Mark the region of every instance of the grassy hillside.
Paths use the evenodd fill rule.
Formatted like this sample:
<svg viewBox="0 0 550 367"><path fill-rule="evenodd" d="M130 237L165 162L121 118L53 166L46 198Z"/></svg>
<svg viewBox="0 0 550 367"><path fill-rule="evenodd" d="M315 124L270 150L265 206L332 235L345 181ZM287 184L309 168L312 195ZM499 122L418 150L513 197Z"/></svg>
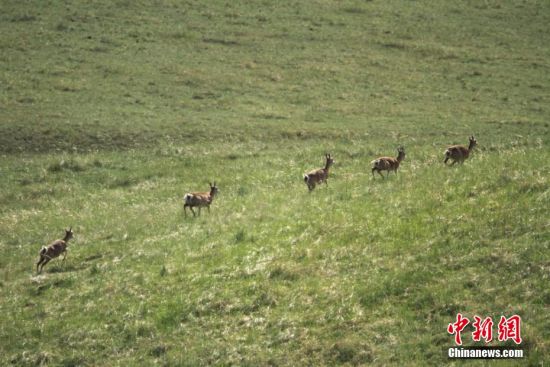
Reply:
<svg viewBox="0 0 550 367"><path fill-rule="evenodd" d="M302 2L99 1L95 2L1 1L0 6L0 290L0 364L29 366L134 365L414 365L469 364L445 358L453 339L445 330L459 311L468 318L520 314L526 357L521 364L537 366L547 361L550 350L549 231L550 3L529 1L389 2L376 1ZM65 263L54 259L39 276L34 269L40 247L61 236L64 228L72 225L75 234ZM206 190L214 179L221 191L210 209L197 218L183 216L182 197L186 191ZM394 155L401 144L408 154L397 175L372 178L369 161L380 155ZM480 144L463 166L443 167L443 152L448 144L465 144L472 133ZM308 194L302 173L322 166L325 151L336 157L328 183ZM469 326L464 344L472 345ZM497 361L499 365L515 365L517 361Z"/></svg>

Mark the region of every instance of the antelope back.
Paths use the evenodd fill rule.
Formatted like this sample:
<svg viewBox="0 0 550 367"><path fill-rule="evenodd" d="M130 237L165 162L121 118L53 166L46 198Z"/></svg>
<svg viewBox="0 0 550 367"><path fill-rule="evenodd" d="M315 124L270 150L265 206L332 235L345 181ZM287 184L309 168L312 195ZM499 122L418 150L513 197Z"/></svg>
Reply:
<svg viewBox="0 0 550 367"><path fill-rule="evenodd" d="M467 147L460 145L456 145L458 146L453 146L449 148L450 156L454 159L459 159L468 157L469 153L469 151Z"/></svg>
<svg viewBox="0 0 550 367"><path fill-rule="evenodd" d="M309 172L306 176L308 177L308 181L317 182L325 180L328 175L328 170L325 168L321 169L319 169Z"/></svg>
<svg viewBox="0 0 550 367"><path fill-rule="evenodd" d="M66 250L67 246L67 242L63 240L58 240L56 241L55 241L46 248L45 256L52 258L58 257L58 256Z"/></svg>
<svg viewBox="0 0 550 367"><path fill-rule="evenodd" d="M373 161L373 167L379 170L390 170L398 166L400 164L399 163L397 159L392 157L381 157Z"/></svg>
<svg viewBox="0 0 550 367"><path fill-rule="evenodd" d="M211 195L210 197L210 192L194 192L196 193L192 193L186 194L185 200L186 204L194 206L204 204L210 201Z"/></svg>

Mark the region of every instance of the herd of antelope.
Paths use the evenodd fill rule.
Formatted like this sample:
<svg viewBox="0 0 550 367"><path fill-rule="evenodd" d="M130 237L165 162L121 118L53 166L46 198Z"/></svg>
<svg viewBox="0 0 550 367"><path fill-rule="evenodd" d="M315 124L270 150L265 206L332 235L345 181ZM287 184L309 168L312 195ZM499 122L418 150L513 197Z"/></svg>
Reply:
<svg viewBox="0 0 550 367"><path fill-rule="evenodd" d="M51 260L58 257L63 254L63 261L65 260L68 246L68 242L73 236L72 227L65 231L65 235L63 239L56 240L47 246L42 247L39 253L40 257L36 265L37 273L40 273L45 265ZM202 207L206 207L209 211L214 198L219 191L215 182L210 184L210 191L202 192L193 192L187 193L183 196L185 217L187 214L188 207L195 217L197 215L192 207L198 207L199 216ZM405 151L403 147L399 147L397 157L380 157L372 161L372 174L374 179L374 171L384 178L382 171L387 171L386 178L392 170L395 174L405 157ZM329 169L334 164L334 160L331 154L325 154L325 167L310 171L303 176L304 180L310 192L315 189L316 185L324 183L328 186ZM445 166L449 160L453 160L451 165L458 163L463 163L470 155L477 142L474 136L469 136L469 146L459 145L450 146L446 149L444 162Z"/></svg>

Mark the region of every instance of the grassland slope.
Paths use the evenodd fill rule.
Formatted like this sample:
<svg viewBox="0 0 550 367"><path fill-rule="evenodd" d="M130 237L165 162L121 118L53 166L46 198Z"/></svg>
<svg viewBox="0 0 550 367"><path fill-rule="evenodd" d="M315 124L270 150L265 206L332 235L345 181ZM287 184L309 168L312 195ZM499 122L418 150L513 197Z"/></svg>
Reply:
<svg viewBox="0 0 550 367"><path fill-rule="evenodd" d="M549 197L550 3L546 1L408 1L278 1L118 1L1 1L0 6L0 327L0 365L36 366L127 365L453 365L444 352L454 343L446 329L459 312L470 318L521 315L525 365L542 365L549 358ZM63 228L73 225L74 235L65 264L55 259L37 276L34 271L40 247L63 235ZM216 181L221 191L210 209L197 218L183 217L183 193L207 190L209 181ZM369 162L379 155L394 155L401 144L408 152L396 176L372 178ZM448 144L465 144L473 133L479 144L463 166L443 167L443 152ZM302 173L322 166L325 152L336 158L328 181L309 194ZM466 345L479 345L471 341L469 326L463 336ZM507 366L518 361L498 361Z"/></svg>

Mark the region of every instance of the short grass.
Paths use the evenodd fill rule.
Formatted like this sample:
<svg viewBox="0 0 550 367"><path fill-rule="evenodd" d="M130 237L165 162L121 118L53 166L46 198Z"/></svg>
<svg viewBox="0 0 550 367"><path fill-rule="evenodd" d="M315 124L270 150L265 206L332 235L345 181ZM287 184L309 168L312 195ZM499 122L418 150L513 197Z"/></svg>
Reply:
<svg viewBox="0 0 550 367"><path fill-rule="evenodd" d="M0 16L0 305L0 365L138 365L423 365L462 364L446 359L446 349L454 344L445 329L459 311L469 317L520 314L527 366L547 363L550 349L548 307L550 303L549 202L550 3L513 1L403 2L360 1L322 2L132 2L2 2ZM37 276L34 267L40 247L61 236L64 227L72 226L75 233L65 264L55 259ZM183 216L182 197L186 191L206 190L214 179L221 190L210 209L197 218ZM408 154L399 172L385 180L371 175L369 161L380 155L393 155L400 144ZM447 144L465 144L472 133L480 144L463 166L443 167L443 152ZM308 194L302 172L322 166L325 151L336 159L328 183Z"/></svg>

